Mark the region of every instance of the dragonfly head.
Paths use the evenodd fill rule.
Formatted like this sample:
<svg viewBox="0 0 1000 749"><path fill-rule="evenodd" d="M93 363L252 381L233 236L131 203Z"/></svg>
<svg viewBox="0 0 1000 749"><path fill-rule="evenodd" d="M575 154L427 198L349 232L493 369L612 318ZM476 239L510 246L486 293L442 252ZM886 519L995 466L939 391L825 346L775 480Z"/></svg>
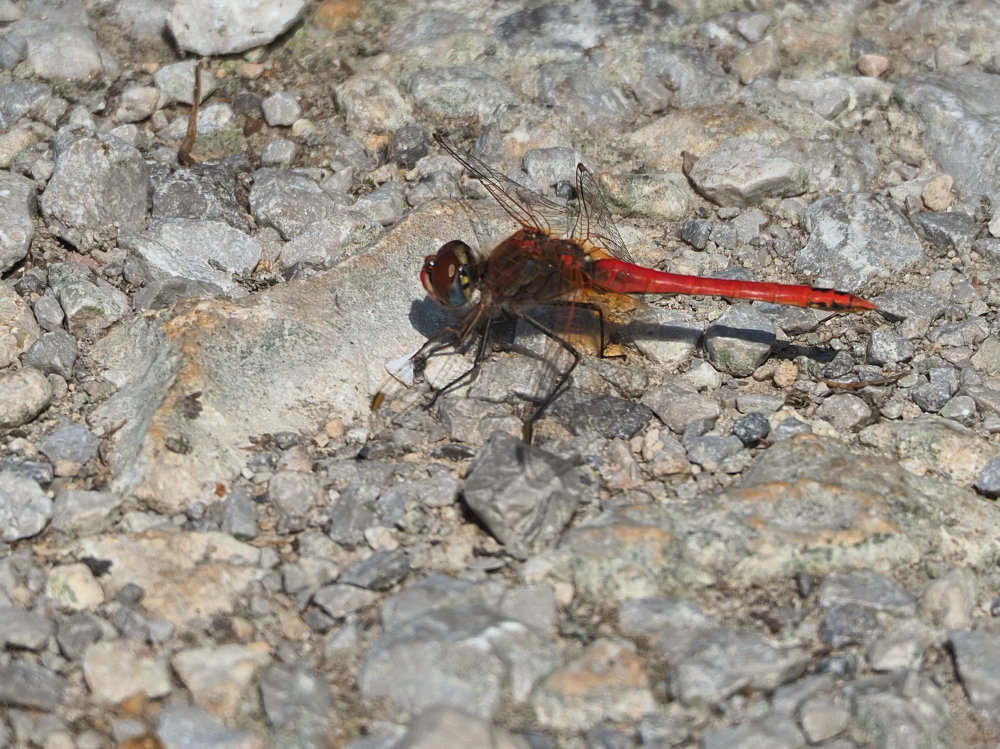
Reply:
<svg viewBox="0 0 1000 749"><path fill-rule="evenodd" d="M479 281L477 267L470 248L467 244L459 240L453 240L441 246L436 254L426 256L420 275L422 284L430 297L444 306L452 308L460 307L469 302L477 292L476 286Z"/></svg>

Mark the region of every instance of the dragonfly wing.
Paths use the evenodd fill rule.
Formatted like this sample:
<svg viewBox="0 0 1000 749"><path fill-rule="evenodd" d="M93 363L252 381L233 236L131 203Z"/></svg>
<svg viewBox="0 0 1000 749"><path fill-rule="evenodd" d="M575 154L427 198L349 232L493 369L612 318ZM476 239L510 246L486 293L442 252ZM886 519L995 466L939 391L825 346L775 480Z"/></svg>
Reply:
<svg viewBox="0 0 1000 749"><path fill-rule="evenodd" d="M496 169L470 154L464 154L437 132L433 136L438 144L460 163L472 176L476 178L509 215L523 227L529 229L535 229L552 236L565 236L577 220L575 211L566 206L546 198L514 181Z"/></svg>
<svg viewBox="0 0 1000 749"><path fill-rule="evenodd" d="M625 262L634 263L613 221L605 199L598 184L589 170L580 163L577 168L577 188L579 209L569 238L585 243L602 250Z"/></svg>

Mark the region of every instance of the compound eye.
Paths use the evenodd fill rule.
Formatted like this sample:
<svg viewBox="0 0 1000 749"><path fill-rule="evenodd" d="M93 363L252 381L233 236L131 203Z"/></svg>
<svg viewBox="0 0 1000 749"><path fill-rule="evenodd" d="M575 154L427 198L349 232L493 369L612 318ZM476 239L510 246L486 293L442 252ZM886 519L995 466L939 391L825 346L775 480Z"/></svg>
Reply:
<svg viewBox="0 0 1000 749"><path fill-rule="evenodd" d="M422 284L429 295L440 304L450 307L459 307L467 302L472 292L470 281L469 265L471 261L470 248L463 242L455 240L444 244L436 254L425 257L424 264L420 274Z"/></svg>

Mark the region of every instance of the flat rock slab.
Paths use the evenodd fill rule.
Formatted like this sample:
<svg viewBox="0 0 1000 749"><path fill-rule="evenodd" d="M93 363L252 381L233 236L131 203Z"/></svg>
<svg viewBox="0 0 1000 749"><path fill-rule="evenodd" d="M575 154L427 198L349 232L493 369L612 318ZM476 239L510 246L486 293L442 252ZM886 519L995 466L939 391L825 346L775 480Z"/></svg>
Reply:
<svg viewBox="0 0 1000 749"><path fill-rule="evenodd" d="M417 211L364 253L323 274L281 285L239 301L213 299L183 304L157 318L136 318L101 341L94 359L103 363L105 377L119 386L118 392L91 415L92 426L113 430L111 459L113 491L134 493L162 513L177 513L194 500L216 501L216 484L229 482L246 462L249 436L282 431L311 431L335 417L348 421L367 414L372 394L388 379L383 364L408 353L447 324L442 311L423 295L417 276L422 257L449 240L459 238L475 246L484 228L472 225L472 213L459 203L439 204ZM511 227L501 220L501 233Z"/></svg>
<svg viewBox="0 0 1000 749"><path fill-rule="evenodd" d="M604 601L622 601L633 597L683 593L694 587L719 585L748 586L787 578L800 571L823 577L837 570L892 568L931 559L957 566L984 567L995 563L1000 551L994 540L1000 532L1000 507L948 482L915 475L889 459L855 451L832 439L802 436L772 445L747 472L741 484L718 495L690 502L616 507L569 532L555 554L557 568L584 593Z"/></svg>

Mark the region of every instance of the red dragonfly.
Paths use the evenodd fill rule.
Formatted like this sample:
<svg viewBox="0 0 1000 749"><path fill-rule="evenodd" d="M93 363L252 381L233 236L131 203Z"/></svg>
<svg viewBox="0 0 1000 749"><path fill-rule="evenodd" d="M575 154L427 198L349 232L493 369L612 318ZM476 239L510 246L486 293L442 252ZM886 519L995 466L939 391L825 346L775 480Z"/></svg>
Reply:
<svg viewBox="0 0 1000 749"><path fill-rule="evenodd" d="M429 357L466 343L480 326L507 312L539 330L571 354L573 361L558 374L557 381L524 423L524 440L530 442L534 423L564 389L581 356L571 344L523 311L530 304L567 303L589 307L616 294L685 294L745 299L843 312L857 312L876 309L872 303L851 293L809 286L704 277L669 273L634 264L611 218L607 205L592 174L581 163L576 167L576 209L544 197L520 185L472 155L463 154L437 132L433 139L467 169L522 228L496 246L486 258L476 257L471 248L459 239L443 244L435 254L426 256L419 277L429 296L444 307L466 310L459 324L431 339L407 360L414 375L421 375ZM489 332L485 330L472 368L435 393L435 398L475 378ZM377 410L385 398L384 391L376 394L371 407Z"/></svg>

